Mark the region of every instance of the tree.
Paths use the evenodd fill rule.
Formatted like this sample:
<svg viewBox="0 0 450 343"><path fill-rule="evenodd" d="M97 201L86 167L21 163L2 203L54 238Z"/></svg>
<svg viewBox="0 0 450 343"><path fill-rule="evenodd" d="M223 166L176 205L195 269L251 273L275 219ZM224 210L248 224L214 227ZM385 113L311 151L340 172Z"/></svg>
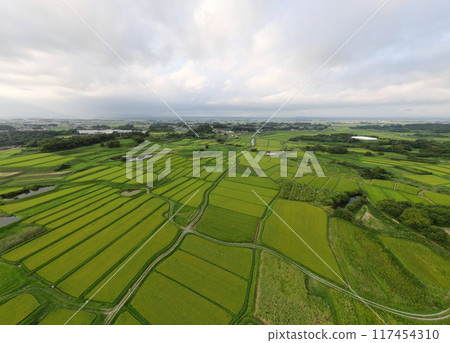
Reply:
<svg viewBox="0 0 450 343"><path fill-rule="evenodd" d="M121 125L116 127L116 129L121 130L133 130L137 129L133 126L135 125L129 124L124 124L126 125Z"/></svg>
<svg viewBox="0 0 450 343"><path fill-rule="evenodd" d="M344 154L348 153L348 149L346 147L338 145L334 146L332 146L328 148L328 152L334 154Z"/></svg>
<svg viewBox="0 0 450 343"><path fill-rule="evenodd" d="M340 193L335 193L331 198L331 199L333 202L333 207L336 208L340 206L346 205L349 201L349 197L346 193L342 193L338 192Z"/></svg>
<svg viewBox="0 0 450 343"><path fill-rule="evenodd" d="M206 124L200 124L202 125L198 125L195 129L196 132L200 134L203 133L207 134L209 133L213 133L213 130L211 126Z"/></svg>
<svg viewBox="0 0 450 343"><path fill-rule="evenodd" d="M346 209L338 208L333 212L333 216L339 218L352 222L354 218L354 214Z"/></svg>
<svg viewBox="0 0 450 343"><path fill-rule="evenodd" d="M135 135L131 138L137 143L135 144L140 144L144 142L145 138L144 140L144 137L137 135Z"/></svg>
<svg viewBox="0 0 450 343"><path fill-rule="evenodd" d="M431 221L423 209L411 207L406 209L405 209L399 218L403 224L416 230L421 231L431 226Z"/></svg>
<svg viewBox="0 0 450 343"><path fill-rule="evenodd" d="M408 208L411 207L411 203L405 201L401 201L399 202L392 199L384 199L382 200L377 202L376 206L382 211L395 218L399 218L403 211Z"/></svg>
<svg viewBox="0 0 450 343"><path fill-rule="evenodd" d="M112 141L108 141L106 144L108 148L116 148L120 147L120 141L116 140L110 140Z"/></svg>

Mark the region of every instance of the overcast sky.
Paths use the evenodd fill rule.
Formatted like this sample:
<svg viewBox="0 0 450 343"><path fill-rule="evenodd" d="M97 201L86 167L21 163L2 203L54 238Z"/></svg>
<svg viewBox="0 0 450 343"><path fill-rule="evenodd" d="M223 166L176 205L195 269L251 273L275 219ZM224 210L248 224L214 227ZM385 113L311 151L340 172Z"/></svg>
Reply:
<svg viewBox="0 0 450 343"><path fill-rule="evenodd" d="M237 116L268 117L300 88L306 81L386 0L213 1L65 0L111 47L125 61L165 100L182 116ZM154 94L59 0L7 0L0 2L0 118L35 117L88 118L150 118L156 116L177 119ZM392 0L276 117L343 117L393 119L413 119L450 118L450 0Z"/></svg>

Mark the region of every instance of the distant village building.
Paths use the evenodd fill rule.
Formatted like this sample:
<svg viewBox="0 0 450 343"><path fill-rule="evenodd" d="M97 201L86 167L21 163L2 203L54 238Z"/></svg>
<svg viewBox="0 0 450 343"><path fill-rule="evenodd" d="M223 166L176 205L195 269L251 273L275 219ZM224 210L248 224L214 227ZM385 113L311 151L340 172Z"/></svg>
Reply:
<svg viewBox="0 0 450 343"><path fill-rule="evenodd" d="M110 129L108 130L77 130L79 134L112 134L113 132L122 133L129 133L134 131L132 130L128 130L114 129Z"/></svg>

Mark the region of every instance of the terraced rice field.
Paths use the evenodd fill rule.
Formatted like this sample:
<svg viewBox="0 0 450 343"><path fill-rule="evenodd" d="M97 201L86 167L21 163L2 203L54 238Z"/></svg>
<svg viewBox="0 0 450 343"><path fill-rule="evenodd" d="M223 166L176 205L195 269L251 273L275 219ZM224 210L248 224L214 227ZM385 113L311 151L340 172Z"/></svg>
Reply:
<svg viewBox="0 0 450 343"><path fill-rule="evenodd" d="M427 184L435 186L436 185L448 184L450 183L450 179L445 179L445 178L433 175L405 175L405 177L421 182Z"/></svg>
<svg viewBox="0 0 450 343"><path fill-rule="evenodd" d="M440 193L430 192L424 192L425 196L436 204L440 205L449 206L450 206L450 195Z"/></svg>
<svg viewBox="0 0 450 343"><path fill-rule="evenodd" d="M27 156L17 157L8 158L1 166L2 169L10 169L33 168L45 168L54 167L68 162L72 160L72 158L65 158L59 155L49 154L42 153L44 154L36 154Z"/></svg>
<svg viewBox="0 0 450 343"><path fill-rule="evenodd" d="M19 202L16 202L2 206L2 210L10 214L17 213L24 210L35 206L40 204L44 202L49 202L80 190L89 186L83 184L82 186L70 187L53 193L28 200Z"/></svg>
<svg viewBox="0 0 450 343"><path fill-rule="evenodd" d="M379 201L386 199L393 199L397 201L409 201L415 203L430 204L427 200L418 196L413 195L409 193L399 191L371 185L363 184L362 186L369 198L371 202L375 204Z"/></svg>
<svg viewBox="0 0 450 343"><path fill-rule="evenodd" d="M347 179L345 178L341 178L338 183L335 189L336 192L349 192L358 191L360 188L357 183L356 181Z"/></svg>

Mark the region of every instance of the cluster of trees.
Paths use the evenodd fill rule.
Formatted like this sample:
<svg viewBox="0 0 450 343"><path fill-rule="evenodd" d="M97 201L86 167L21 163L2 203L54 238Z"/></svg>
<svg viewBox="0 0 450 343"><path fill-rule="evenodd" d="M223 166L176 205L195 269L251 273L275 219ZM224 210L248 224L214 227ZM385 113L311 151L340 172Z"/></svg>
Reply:
<svg viewBox="0 0 450 343"><path fill-rule="evenodd" d="M348 153L348 149L345 146L341 145L324 146L319 144L312 146L306 146L306 150L311 151L321 151L330 153L335 154L344 154Z"/></svg>
<svg viewBox="0 0 450 343"><path fill-rule="evenodd" d="M47 139L59 136L77 134L77 130L68 130L54 131L50 130L46 131L18 131L13 128L12 130L7 129L7 132L0 132L0 146L9 146L13 145L22 146L38 146L38 141L43 139Z"/></svg>
<svg viewBox="0 0 450 343"><path fill-rule="evenodd" d="M450 248L450 241L448 235L445 230L439 227L450 227L450 207L435 205L412 204L412 203L404 201L396 201L392 199L385 199L380 201L376 204L379 209L402 223L406 226L410 228L447 248Z"/></svg>
<svg viewBox="0 0 450 343"><path fill-rule="evenodd" d="M58 137L48 139L44 139L38 142L38 146L42 152L50 152L71 149L84 146L88 146L104 142L115 139L115 134L97 134L95 135L83 135L73 136L68 138L64 138Z"/></svg>
<svg viewBox="0 0 450 343"><path fill-rule="evenodd" d="M344 148L355 146L381 153L390 152L407 155L411 159L434 157L450 157L450 145L446 142L440 142L423 139L409 140L387 139L382 139L374 141L364 141L350 138L356 134L348 133L337 133L333 134L328 134L306 135L294 137L289 139L291 141L301 141L331 143L338 143L342 145L336 145L339 152L335 153L344 153ZM325 151L332 149L320 145L314 145L310 150ZM358 126L354 128L367 128L367 126ZM422 124L425 126L435 124ZM417 124L419 128L421 124ZM444 131L448 129L441 129ZM437 124L442 126L443 124Z"/></svg>
<svg viewBox="0 0 450 343"><path fill-rule="evenodd" d="M92 125L91 128L95 130L106 130L110 129L110 126L108 125L101 124L103 125Z"/></svg>
<svg viewBox="0 0 450 343"><path fill-rule="evenodd" d="M192 138L206 139L211 137L214 134L212 126L211 126L207 124L201 124L194 127L193 126L193 130L196 132L195 133L191 130L186 131L185 133L181 134L181 138L185 137Z"/></svg>
<svg viewBox="0 0 450 343"><path fill-rule="evenodd" d="M395 124L373 125L360 125L351 128L354 129L365 129L385 131L398 132L418 132L441 133L450 133L450 124L444 123L419 123L415 124Z"/></svg>
<svg viewBox="0 0 450 343"><path fill-rule="evenodd" d="M121 146L120 141L118 140L111 140L106 142L106 146L109 148L117 148ZM105 145L102 141L101 146L105 146Z"/></svg>
<svg viewBox="0 0 450 343"><path fill-rule="evenodd" d="M289 139L291 141L316 141L320 142L341 143L345 143L358 142L358 140L351 138L354 134L346 133L337 133L335 134L328 134L306 135L294 137Z"/></svg>
<svg viewBox="0 0 450 343"><path fill-rule="evenodd" d="M132 124L124 124L126 125L121 125L116 127L116 129L123 130L139 130Z"/></svg>
<svg viewBox="0 0 450 343"><path fill-rule="evenodd" d="M324 124L304 122L291 123L275 122L270 122L264 125L264 131L287 131L291 130L306 131L318 131L325 130L331 126L328 124ZM261 128L264 122L251 122L242 124L239 123L235 124L228 124L217 123L220 125L213 124L214 128L228 129L237 132L254 132Z"/></svg>
<svg viewBox="0 0 450 343"><path fill-rule="evenodd" d="M149 124L148 130L151 132L174 132L173 124L167 123L154 123L150 125Z"/></svg>
<svg viewBox="0 0 450 343"><path fill-rule="evenodd" d="M336 164L339 164L353 169L357 171L360 175L362 177L366 179L381 179L386 180L391 178L392 174L392 173L385 169L380 167L364 167L353 164L346 161L335 161Z"/></svg>
<svg viewBox="0 0 450 343"><path fill-rule="evenodd" d="M411 140L402 140L385 139L378 141L366 141L361 143L361 146L372 151L383 152L392 152L406 155L411 158L420 157L429 157L450 156L450 145L446 142L440 142L423 139ZM418 152L414 152L411 150L418 150Z"/></svg>
<svg viewBox="0 0 450 343"><path fill-rule="evenodd" d="M357 170L358 172L361 176L362 177L366 179L381 179L385 180L389 179L392 175L392 173L383 168L379 167L371 167L373 168L367 167L358 167Z"/></svg>
<svg viewBox="0 0 450 343"><path fill-rule="evenodd" d="M336 217L352 222L354 221L355 214L361 209L363 205L367 203L367 199L361 197L361 198L352 202L345 206L345 208L341 207L337 207L333 212L333 216Z"/></svg>
<svg viewBox="0 0 450 343"><path fill-rule="evenodd" d="M299 184L293 181L286 181L283 186L280 196L282 198L299 201L311 202L315 202L320 203L326 205L331 205L334 203L331 199L333 192L325 189L321 189L310 186L309 185Z"/></svg>
<svg viewBox="0 0 450 343"><path fill-rule="evenodd" d="M335 208L346 206L350 199L353 194L351 192L347 193L341 192L335 192L325 189L312 187L312 186L302 184L292 181L287 181L283 183L283 187L280 193L280 197L285 199L309 202L314 202L318 203Z"/></svg>
<svg viewBox="0 0 450 343"><path fill-rule="evenodd" d="M14 126L1 124L0 126L0 130L3 131L14 131L15 129L15 127Z"/></svg>

